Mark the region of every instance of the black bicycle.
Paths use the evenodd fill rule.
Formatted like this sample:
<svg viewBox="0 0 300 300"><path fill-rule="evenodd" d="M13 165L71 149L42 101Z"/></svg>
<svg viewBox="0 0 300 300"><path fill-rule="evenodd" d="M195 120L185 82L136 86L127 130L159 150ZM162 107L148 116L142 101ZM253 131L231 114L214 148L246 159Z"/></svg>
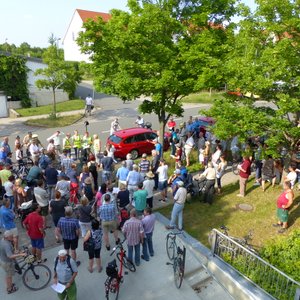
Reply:
<svg viewBox="0 0 300 300"><path fill-rule="evenodd" d="M166 240L166 248L167 254L169 258L173 263L168 262L167 264L169 265L173 265L174 279L175 284L178 289L181 287L184 276L185 270L185 269L186 248L183 244L182 248L177 245L176 240L177 235L182 234L183 236L183 232L171 232L167 235Z"/></svg>
<svg viewBox="0 0 300 300"><path fill-rule="evenodd" d="M26 256L20 259L16 260L15 265L15 269L18 274L22 275L22 280L25 286L29 289L35 291L40 290L44 288L48 285L50 281L52 276L51 271L46 265L40 263L36 263L36 257L30 253L28 247L23 247L23 249L26 254Z"/></svg>
<svg viewBox="0 0 300 300"><path fill-rule="evenodd" d="M107 278L105 282L105 295L107 300L112 299L118 299L120 288L121 283L123 282L123 266L132 272L136 272L136 268L134 264L128 259L126 255L126 251L123 247L123 243L126 241L124 240L121 242L115 247L110 255L111 256L114 254L117 249L121 250L117 253L117 257L120 263L120 269L118 269L116 261L116 259L115 259L107 264L106 270ZM126 276L129 272L124 272Z"/></svg>

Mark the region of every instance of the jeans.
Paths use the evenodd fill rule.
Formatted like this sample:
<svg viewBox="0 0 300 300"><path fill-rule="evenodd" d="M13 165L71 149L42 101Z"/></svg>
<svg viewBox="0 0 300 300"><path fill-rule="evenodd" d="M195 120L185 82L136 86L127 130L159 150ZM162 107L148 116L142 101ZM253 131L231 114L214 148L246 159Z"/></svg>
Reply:
<svg viewBox="0 0 300 300"><path fill-rule="evenodd" d="M53 200L55 199L55 189L56 185L47 185L49 197L51 197L48 199Z"/></svg>
<svg viewBox="0 0 300 300"><path fill-rule="evenodd" d="M172 227L176 227L176 220L178 216L178 229L181 230L182 230L183 226L183 211L184 205L176 203L174 203L173 209L172 209L170 225Z"/></svg>
<svg viewBox="0 0 300 300"><path fill-rule="evenodd" d="M133 261L133 248L135 252L135 260L134 260L136 265L139 266L140 264L140 244L139 244L132 246L128 245L128 258L132 263Z"/></svg>
<svg viewBox="0 0 300 300"><path fill-rule="evenodd" d="M142 252L145 260L149 260L149 253L150 255L150 256L154 256L153 244L152 239L153 232L149 233L146 233L144 239Z"/></svg>
<svg viewBox="0 0 300 300"><path fill-rule="evenodd" d="M256 172L255 179L257 180L261 178L262 166L262 162L260 161L255 161L256 168Z"/></svg>

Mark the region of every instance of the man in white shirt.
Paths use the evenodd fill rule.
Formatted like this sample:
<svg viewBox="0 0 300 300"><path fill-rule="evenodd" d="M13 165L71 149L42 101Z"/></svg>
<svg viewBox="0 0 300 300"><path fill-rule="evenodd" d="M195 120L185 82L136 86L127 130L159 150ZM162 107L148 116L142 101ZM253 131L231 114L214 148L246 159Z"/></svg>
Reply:
<svg viewBox="0 0 300 300"><path fill-rule="evenodd" d="M172 229L176 228L176 221L178 217L178 229L181 230L183 229L183 211L184 205L186 201L187 195L187 191L185 187L184 189L184 184L182 181L178 181L177 184L178 185L178 189L174 197L174 205L172 211L170 225L165 227L167 228L165 229Z"/></svg>
<svg viewBox="0 0 300 300"><path fill-rule="evenodd" d="M144 122L143 118L140 117L142 116L138 116L135 122L135 124L139 127L144 127Z"/></svg>
<svg viewBox="0 0 300 300"><path fill-rule="evenodd" d="M59 131L56 131L53 135L48 138L47 139L48 142L50 142L50 140L53 140L53 142L55 149L57 155L60 155L61 153L61 137L65 134L63 133L58 130Z"/></svg>
<svg viewBox="0 0 300 300"><path fill-rule="evenodd" d="M113 121L112 120L110 131L110 135L111 135L116 131L121 130L121 127L119 123L118 118L114 118L116 119Z"/></svg>
<svg viewBox="0 0 300 300"><path fill-rule="evenodd" d="M190 154L195 144L193 137L191 132L188 132L187 137L187 139L185 143L184 148L186 160L186 166L188 167L190 164L190 158L189 160Z"/></svg>
<svg viewBox="0 0 300 300"><path fill-rule="evenodd" d="M86 104L86 112L90 114L88 115L91 116L91 112L93 104L93 99L89 93L85 100Z"/></svg>
<svg viewBox="0 0 300 300"><path fill-rule="evenodd" d="M160 165L158 168L156 173L158 174L158 190L159 190L161 194L161 198L159 201L165 202L168 200L167 197L167 190L168 172L168 165L166 165L164 160L162 158L160 161Z"/></svg>

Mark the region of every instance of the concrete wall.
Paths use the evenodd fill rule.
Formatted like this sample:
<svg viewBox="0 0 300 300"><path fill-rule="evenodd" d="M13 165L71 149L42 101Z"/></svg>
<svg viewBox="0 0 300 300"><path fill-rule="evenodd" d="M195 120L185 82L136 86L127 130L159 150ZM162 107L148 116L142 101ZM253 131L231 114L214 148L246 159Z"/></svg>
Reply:
<svg viewBox="0 0 300 300"><path fill-rule="evenodd" d="M72 18L63 41L64 57L66 61L78 61L91 62L89 58L89 55L83 54L81 53L80 48L77 44L76 41L79 35L79 32L83 31L83 22L77 11L75 11Z"/></svg>

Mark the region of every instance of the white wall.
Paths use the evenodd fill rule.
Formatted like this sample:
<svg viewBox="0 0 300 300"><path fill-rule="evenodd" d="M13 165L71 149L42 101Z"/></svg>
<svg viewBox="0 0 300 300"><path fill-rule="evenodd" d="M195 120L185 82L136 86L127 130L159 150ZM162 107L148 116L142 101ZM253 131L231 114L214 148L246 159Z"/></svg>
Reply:
<svg viewBox="0 0 300 300"><path fill-rule="evenodd" d="M35 87L35 82L39 79L44 79L44 76L38 75L34 75L35 71L38 69L42 69L47 68L47 65L42 62L39 62L27 59L26 61L26 65L29 70L27 73L28 79L27 77L28 86L31 87Z"/></svg>
<svg viewBox="0 0 300 300"><path fill-rule="evenodd" d="M82 20L77 11L75 11L72 19L69 26L66 34L63 41L64 57L66 61L78 61L91 62L89 59L89 55L85 54L80 53L80 47L77 45L76 40L78 38L79 32L83 31L83 27L82 29L83 24Z"/></svg>

